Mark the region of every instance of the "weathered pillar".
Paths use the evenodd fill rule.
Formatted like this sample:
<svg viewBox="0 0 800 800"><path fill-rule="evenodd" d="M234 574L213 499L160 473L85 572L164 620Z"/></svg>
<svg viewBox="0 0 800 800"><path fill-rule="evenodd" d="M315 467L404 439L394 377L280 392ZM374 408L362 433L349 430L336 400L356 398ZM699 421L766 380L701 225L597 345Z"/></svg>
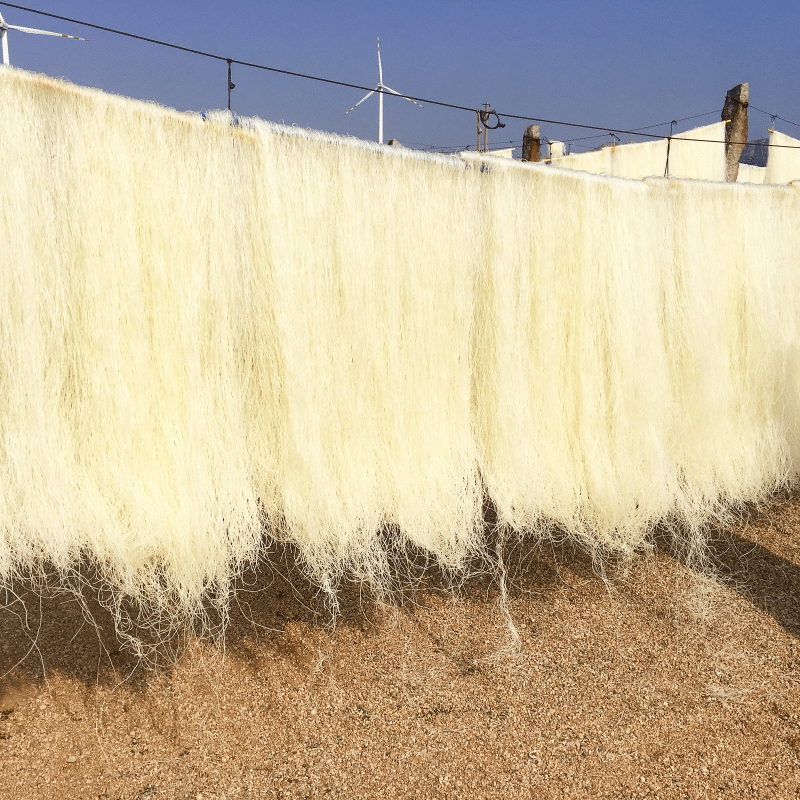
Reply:
<svg viewBox="0 0 800 800"><path fill-rule="evenodd" d="M749 83L742 83L727 92L721 119L730 122L726 127L726 142L725 146L726 168L726 182L733 182L737 181L739 160L746 143L748 135L748 123L747 110L749 98Z"/></svg>
<svg viewBox="0 0 800 800"><path fill-rule="evenodd" d="M527 127L524 133L522 147L522 161L537 162L540 160L540 127L538 124Z"/></svg>

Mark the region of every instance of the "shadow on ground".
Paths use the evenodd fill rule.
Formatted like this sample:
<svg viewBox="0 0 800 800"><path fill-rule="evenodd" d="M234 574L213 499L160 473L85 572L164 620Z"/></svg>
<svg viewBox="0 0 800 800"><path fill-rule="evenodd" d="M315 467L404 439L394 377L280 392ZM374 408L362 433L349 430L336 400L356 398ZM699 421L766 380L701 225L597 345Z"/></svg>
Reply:
<svg viewBox="0 0 800 800"><path fill-rule="evenodd" d="M335 617L330 599L309 583L302 570L295 552L289 547L276 548L260 567L244 574L238 584L225 629L224 647L231 652L247 648L255 639L262 648L286 649L289 627L299 624L312 629L355 628L364 633L380 619L382 603L411 615L439 595L455 596L467 603L496 603L500 594L496 566L498 550L496 541L487 559L471 564L465 576L448 575L426 561L422 554L412 554L408 560L401 560L403 571L396 582L401 588L381 599L362 583L345 582L339 589ZM80 583L80 590L39 593L22 581L7 591L0 609L0 696L13 684L44 681L45 676L56 672L87 684L116 685L123 681L133 690L144 689L153 673L119 639L113 616L87 581ZM770 531L789 547L800 543L800 523L794 531L768 510L728 531L716 534L711 548L721 581L769 615L790 635L800 638L800 566L762 543L760 533ZM508 542L503 554L510 600L535 597L546 601L548 594L577 583L594 583L597 592L605 591L602 579L595 573L591 559L573 544L523 541ZM192 635L185 634L157 641L150 630L133 630L152 646L153 661L149 666L168 673ZM788 496L777 500L779 509L798 505L799 497ZM221 621L209 607L212 640Z"/></svg>
<svg viewBox="0 0 800 800"><path fill-rule="evenodd" d="M749 516L746 523L727 533L715 544L714 553L721 575L728 578L731 587L757 608L771 616L787 633L796 638L800 638L800 564L800 507L800 493L794 492L777 497L775 504Z"/></svg>
<svg viewBox="0 0 800 800"><path fill-rule="evenodd" d="M248 651L255 640L261 648L285 650L287 629L299 625L309 629L355 629L363 634L378 625L388 606L411 616L438 597L458 598L465 603L497 603L500 593L498 578L492 564L499 555L496 547L491 548L487 559L473 561L463 575L447 574L418 552L397 559L398 571L394 577L395 592L378 597L364 582L344 581L338 588L335 603L308 580L294 549L279 546L254 570L247 571L237 583L224 628L224 646L227 652ZM150 664L143 664L118 635L113 614L102 601L111 597L96 590L97 583L87 570L69 589L36 590L31 581L19 581L0 597L0 697L10 682L39 682L53 672L92 685L114 686L124 681L130 689L145 689L154 671L169 672L198 630L162 636L147 627L128 629L150 647ZM593 572L590 560L572 545L537 544L524 541L506 547L509 597L544 596L555 588L580 579L601 582ZM223 645L221 618L209 604L207 639Z"/></svg>

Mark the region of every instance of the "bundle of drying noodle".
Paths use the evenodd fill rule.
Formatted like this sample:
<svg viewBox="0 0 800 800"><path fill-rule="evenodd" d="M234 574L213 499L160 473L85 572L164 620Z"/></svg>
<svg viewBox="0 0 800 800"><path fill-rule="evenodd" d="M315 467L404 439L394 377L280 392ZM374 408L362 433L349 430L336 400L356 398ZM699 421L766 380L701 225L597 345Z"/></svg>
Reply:
<svg viewBox="0 0 800 800"><path fill-rule="evenodd" d="M412 546L452 569L486 550L481 504L489 497L507 528L534 536L570 535L594 551L629 553L641 548L656 523L667 520L701 548L703 525L734 505L758 498L795 475L798 459L797 377L800 318L797 310L800 190L662 180L634 183L494 159L490 168L261 123L235 126L225 115L209 121L6 68L0 74L0 150L5 154L0 219L4 256L0 263L0 581L50 562L66 575L87 558L116 590L176 622L196 613L208 593L226 595L233 579L276 537L295 544L315 581L328 588L349 571L386 586L391 558Z"/></svg>
<svg viewBox="0 0 800 800"><path fill-rule="evenodd" d="M587 172L600 175L612 175L611 156L611 147L603 147L602 149L560 156L554 155L549 162L554 166Z"/></svg>
<svg viewBox="0 0 800 800"><path fill-rule="evenodd" d="M761 184L765 183L766 168L754 165L739 163L737 180L738 182L747 183Z"/></svg>
<svg viewBox="0 0 800 800"><path fill-rule="evenodd" d="M799 289L798 262L800 191L658 179L635 183L569 173L510 170L494 172L484 188L484 264L476 293L475 362L480 368L475 407L483 477L503 522L516 529L543 530L551 519L592 546L600 543L614 550L635 547L654 520L678 521L686 527L689 549L699 546L695 536L712 515L723 514L725 506L756 498L794 473L798 465L797 371L800 316L791 295ZM556 233L538 211L559 208L560 230Z"/></svg>
<svg viewBox="0 0 800 800"><path fill-rule="evenodd" d="M600 150L566 156L551 161L557 166L599 174L633 179L664 175L667 156L667 139L606 147ZM725 122L721 122L677 134L673 137L669 147L669 177L721 181L725 180Z"/></svg>
<svg viewBox="0 0 800 800"><path fill-rule="evenodd" d="M470 337L473 308L479 175L456 169L447 159L420 159L343 139L266 126L233 128L228 117L213 122L7 69L0 74L4 114L0 127L5 169L0 231L8 242L0 271L0 577L45 558L66 571L84 554L94 559L119 591L166 609L195 610L205 591L224 592L231 578L263 549L265 524L299 548L316 580L328 585L347 567L382 581L386 555L376 533L387 528L453 567L479 547L482 496L472 427Z"/></svg>
<svg viewBox="0 0 800 800"><path fill-rule="evenodd" d="M800 181L800 140L791 137L773 130L770 134L770 145L764 182L768 184L784 184L793 181Z"/></svg>

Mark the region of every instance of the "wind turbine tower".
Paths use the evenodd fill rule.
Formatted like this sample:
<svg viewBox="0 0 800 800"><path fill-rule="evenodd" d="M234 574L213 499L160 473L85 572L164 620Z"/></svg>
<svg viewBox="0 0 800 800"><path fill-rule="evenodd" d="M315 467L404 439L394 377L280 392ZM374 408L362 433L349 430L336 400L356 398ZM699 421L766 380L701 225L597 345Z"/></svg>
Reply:
<svg viewBox="0 0 800 800"><path fill-rule="evenodd" d="M383 84L379 37L377 37L377 43L379 74L379 82L376 88L370 92L345 113L346 115L353 111L358 106L375 93L379 93L379 114L378 143L383 145L383 109L384 93L387 92L397 95L422 108L421 104L405 96Z"/></svg>
<svg viewBox="0 0 800 800"><path fill-rule="evenodd" d="M7 24L0 14L0 41L2 44L2 56L4 65L9 65L8 36L8 31L11 29L27 33L63 37L83 41L89 41L76 36L17 26Z"/></svg>

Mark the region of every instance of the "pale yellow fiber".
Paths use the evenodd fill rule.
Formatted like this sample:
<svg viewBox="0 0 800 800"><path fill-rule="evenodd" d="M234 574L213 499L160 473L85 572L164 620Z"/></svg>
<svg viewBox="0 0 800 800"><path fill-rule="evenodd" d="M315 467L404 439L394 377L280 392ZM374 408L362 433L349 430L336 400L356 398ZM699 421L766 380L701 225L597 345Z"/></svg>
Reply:
<svg viewBox="0 0 800 800"><path fill-rule="evenodd" d="M389 586L398 559L411 548L454 570L487 551L482 506L490 499L505 529L537 536L572 536L596 553L629 554L643 547L655 524L667 521L695 552L702 552L704 524L794 478L800 453L797 405L800 356L800 188L653 179L636 182L495 159L437 157L218 114L206 120L7 68L0 72L0 175L0 582L53 563L66 578L82 561L95 564L118 598L132 598L173 624L197 615L208 596L224 602L234 578L276 539L294 543L316 582L331 592L346 573Z"/></svg>
<svg viewBox="0 0 800 800"><path fill-rule="evenodd" d="M485 184L485 264L477 294L475 363L480 365L475 407L480 437L482 474L503 521L513 528L537 532L553 519L592 546L623 551L641 546L643 532L658 521L680 521L690 538L726 507L741 505L788 481L797 471L797 376L800 333L797 305L800 190L659 179L633 183L567 172L554 179L550 168L539 166L491 172Z"/></svg>
<svg viewBox="0 0 800 800"><path fill-rule="evenodd" d="M552 157L550 163L554 166L608 176L612 174L612 168L611 147L607 146L597 150Z"/></svg>
<svg viewBox="0 0 800 800"><path fill-rule="evenodd" d="M667 139L660 139L637 143L631 143L552 159L552 165L599 174L634 179L652 176L663 176L667 162ZM669 145L669 177L725 181L725 122L720 122L676 134Z"/></svg>
<svg viewBox="0 0 800 800"><path fill-rule="evenodd" d="M764 182L768 184L782 184L800 180L800 140L774 130L770 133L770 145Z"/></svg>
<svg viewBox="0 0 800 800"><path fill-rule="evenodd" d="M748 183L761 184L765 183L766 167L763 167L741 163L738 166L737 182Z"/></svg>

